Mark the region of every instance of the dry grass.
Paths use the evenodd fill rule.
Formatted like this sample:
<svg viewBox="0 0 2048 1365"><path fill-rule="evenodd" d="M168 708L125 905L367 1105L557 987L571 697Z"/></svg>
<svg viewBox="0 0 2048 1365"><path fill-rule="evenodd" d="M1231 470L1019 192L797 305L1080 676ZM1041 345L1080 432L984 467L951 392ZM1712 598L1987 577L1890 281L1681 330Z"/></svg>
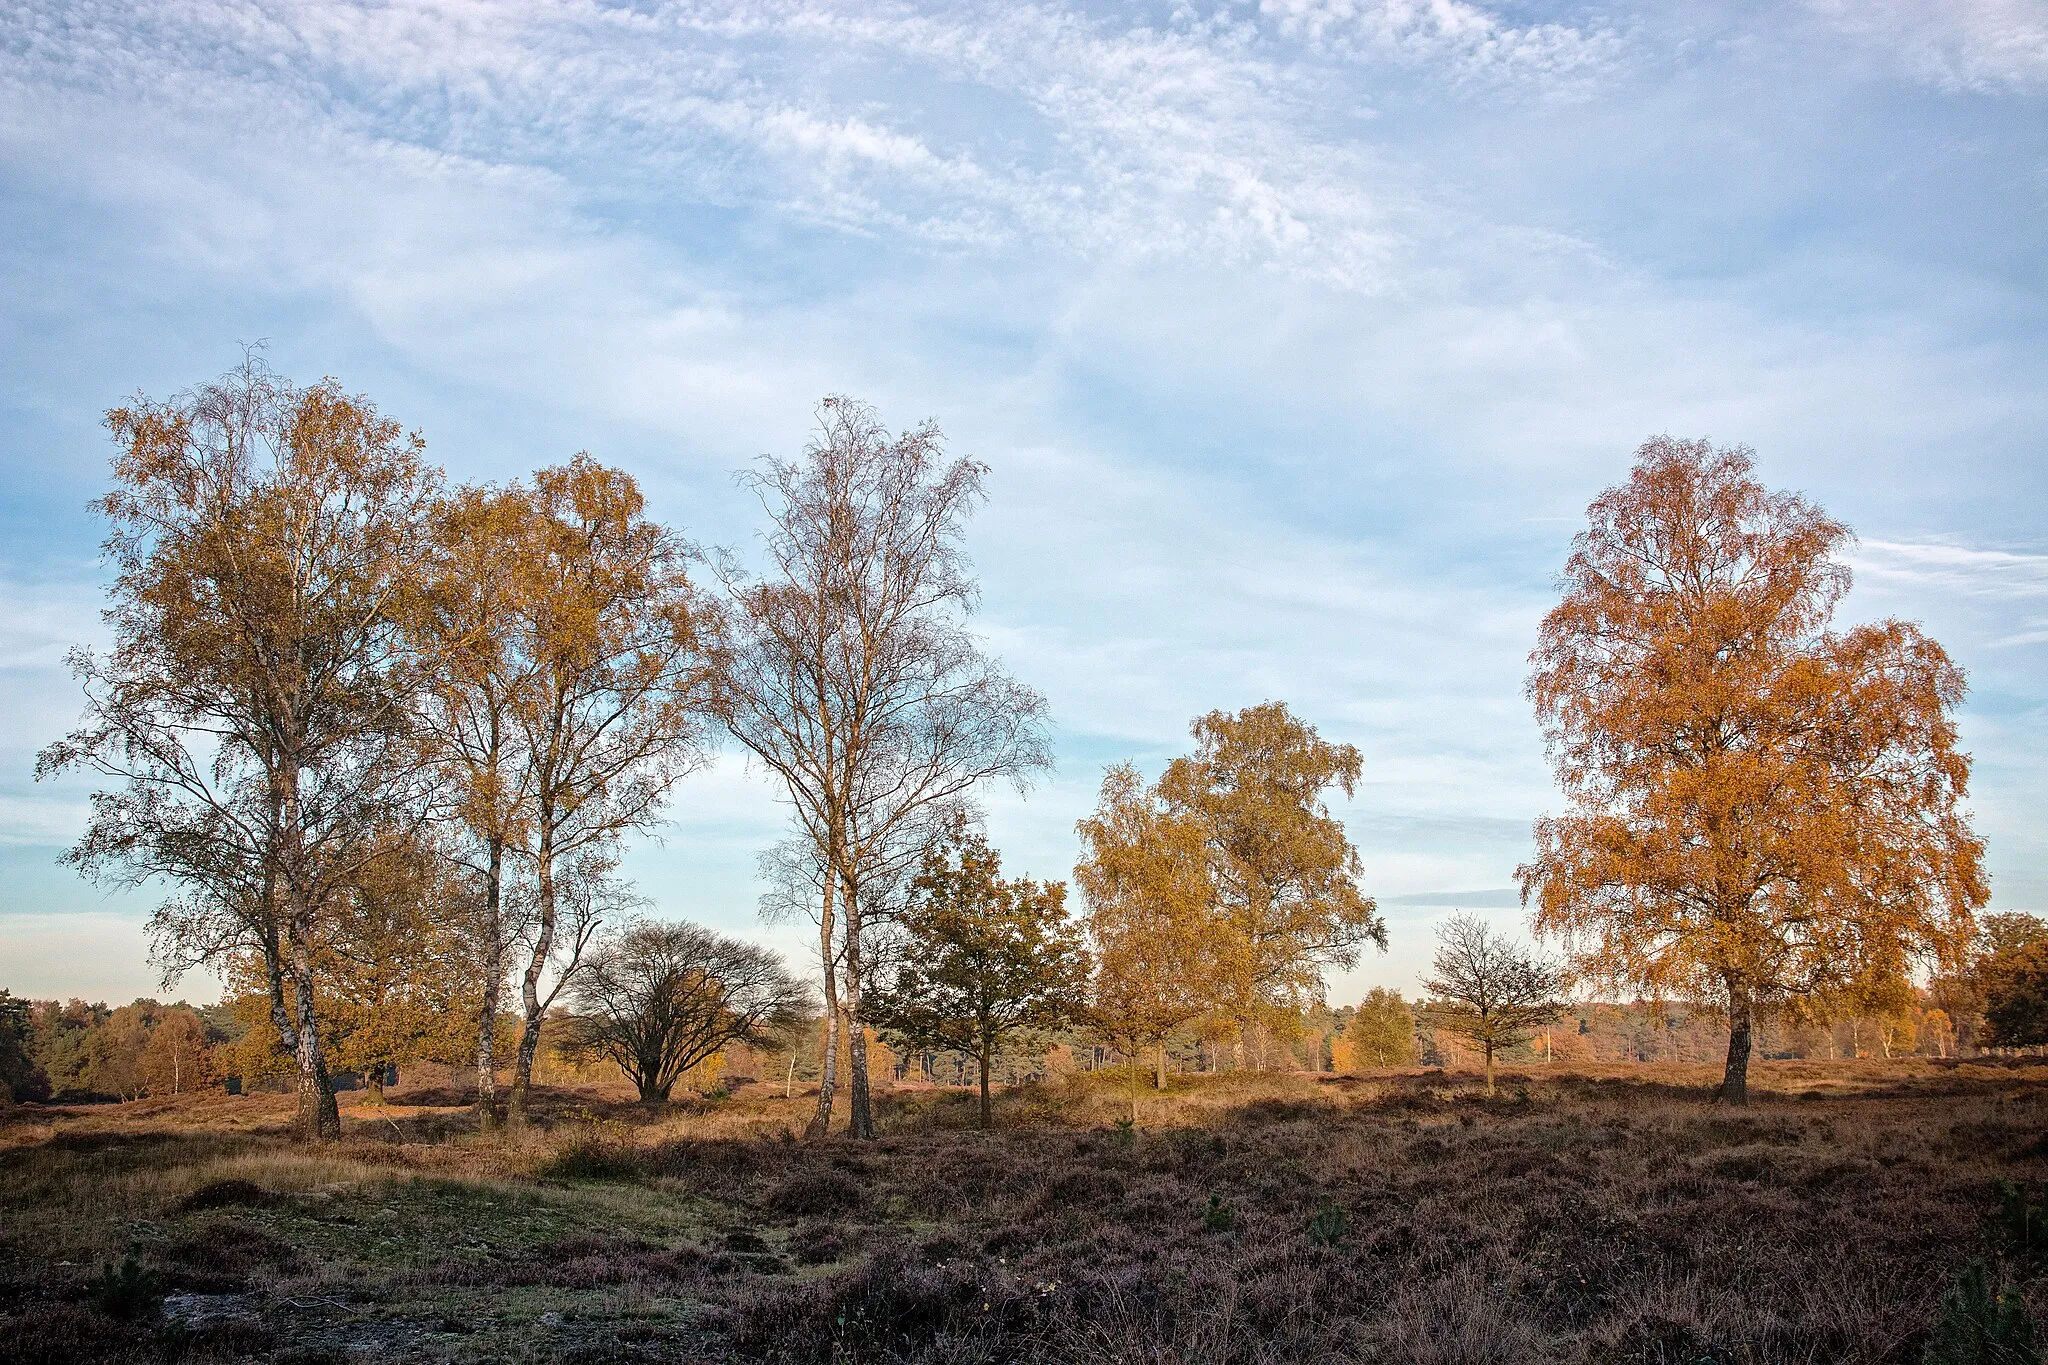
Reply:
<svg viewBox="0 0 2048 1365"><path fill-rule="evenodd" d="M995 1133L976 1132L968 1094L920 1089L884 1099L876 1144L794 1142L809 1101L756 1085L729 1102L651 1114L598 1087L547 1093L538 1129L520 1141L478 1136L454 1094L398 1093L392 1106L345 1108L345 1141L321 1152L291 1145L287 1098L221 1096L8 1114L0 1123L0 1360L181 1359L1120 1361L1689 1362L1916 1361L1941 1291L1962 1263L1992 1253L1982 1234L2000 1182L2048 1180L2048 1067L1910 1063L1765 1063L1750 1111L1706 1106L1707 1068L1596 1067L1508 1073L1491 1101L1471 1076L1422 1073L1182 1079L1164 1096L1141 1095L1141 1130L1120 1133L1124 1078L1105 1074L1004 1094ZM238 1319L187 1331L160 1318L114 1318L93 1278L133 1245L144 1292L226 1295ZM2045 1308L2039 1265L2008 1257L1997 1263Z"/></svg>

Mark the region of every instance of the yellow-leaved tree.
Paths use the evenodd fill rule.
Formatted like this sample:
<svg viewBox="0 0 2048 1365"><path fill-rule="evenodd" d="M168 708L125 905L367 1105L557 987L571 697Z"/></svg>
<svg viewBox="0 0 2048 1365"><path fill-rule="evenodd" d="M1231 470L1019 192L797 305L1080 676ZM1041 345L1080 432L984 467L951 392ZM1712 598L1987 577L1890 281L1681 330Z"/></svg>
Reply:
<svg viewBox="0 0 2048 1365"><path fill-rule="evenodd" d="M1355 746L1328 742L1280 701L1199 716L1190 726L1197 750L1168 764L1155 791L1166 817L1200 838L1210 899L1213 1006L1240 1031L1292 1022L1302 1006L1321 1000L1325 969L1352 967L1365 943L1386 949L1385 926L1374 901L1359 890L1360 857L1323 798L1333 788L1350 797L1362 770L1362 759Z"/></svg>
<svg viewBox="0 0 2048 1365"><path fill-rule="evenodd" d="M1955 961L1987 894L1978 840L1962 808L1971 762L1957 747L1953 713L1965 694L1962 670L1913 624L1890 619L1837 632L1831 621L1851 577L1840 556L1852 533L1801 496L1765 489L1748 450L1660 436L1641 447L1630 479L1595 500L1562 575L1562 601L1544 618L1528 687L1569 809L1535 823L1535 855L1517 874L1539 932L1563 940L1584 978L1616 987L1722 1001L1731 1025L1721 1097L1744 1104L1753 1017L1760 1003L1905 975L1917 961Z"/></svg>
<svg viewBox="0 0 2048 1365"><path fill-rule="evenodd" d="M1121 763L1106 772L1097 812L1076 825L1085 849L1073 872L1088 904L1086 926L1095 961L1089 1012L1094 1028L1129 1060L1131 1122L1137 1122L1137 1057L1207 1009L1217 990L1205 848L1199 825L1163 809L1152 800L1137 769ZM1162 1058L1157 1081L1164 1083Z"/></svg>

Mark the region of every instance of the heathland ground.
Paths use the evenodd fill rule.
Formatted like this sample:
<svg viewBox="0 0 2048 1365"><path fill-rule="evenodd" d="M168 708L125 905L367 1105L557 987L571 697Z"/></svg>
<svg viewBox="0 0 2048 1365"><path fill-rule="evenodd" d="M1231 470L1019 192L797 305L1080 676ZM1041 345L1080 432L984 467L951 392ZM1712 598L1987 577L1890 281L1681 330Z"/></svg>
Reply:
<svg viewBox="0 0 2048 1365"><path fill-rule="evenodd" d="M1510 1069L1490 1099L1472 1074L1426 1071L1177 1078L1126 1127L1121 1075L1075 1076L1002 1094L994 1132L977 1131L966 1091L897 1091L883 1096L876 1142L795 1140L810 1101L765 1083L653 1113L604 1088L546 1090L525 1137L479 1136L459 1094L416 1086L343 1108L343 1140L314 1150L292 1142L290 1097L221 1095L0 1111L0 1361L582 1361L1653 1362L1918 1362L1945 1289L1976 1259L2043 1313L2048 1283L2005 1223L2048 1176L2048 1061L1760 1062L1746 1111L1706 1103L1717 1068L1672 1065Z"/></svg>

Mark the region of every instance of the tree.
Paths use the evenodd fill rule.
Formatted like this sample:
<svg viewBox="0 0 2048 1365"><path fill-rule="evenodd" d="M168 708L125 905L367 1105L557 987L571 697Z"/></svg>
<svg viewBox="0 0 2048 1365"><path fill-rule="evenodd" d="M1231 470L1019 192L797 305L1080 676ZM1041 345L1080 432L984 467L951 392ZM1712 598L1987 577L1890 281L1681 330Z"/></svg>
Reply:
<svg viewBox="0 0 2048 1365"><path fill-rule="evenodd" d="M1131 1119L1137 1122L1137 1059L1148 1048L1159 1050L1155 1085L1165 1087L1163 1044L1169 1034L1208 1010L1217 993L1206 844L1199 823L1154 803L1135 767L1121 763L1106 770L1096 813L1076 824L1085 848L1073 874L1087 901L1086 927L1095 962L1088 1013L1094 1030L1124 1053L1129 1063Z"/></svg>
<svg viewBox="0 0 2048 1365"><path fill-rule="evenodd" d="M376 848L375 831L412 803L417 767L408 732L408 661L397 626L422 562L424 511L439 487L418 439L331 380L300 390L251 357L227 377L162 403L141 398L106 415L117 446L112 491L94 505L111 526L105 552L116 572L105 619L115 641L109 654L75 650L70 661L87 694L84 724L38 757L39 777L82 766L120 785L93 794L91 823L66 860L103 881L133 886L160 877L183 889L151 924L167 983L188 965L254 950L265 964L275 1028L298 1060L301 1134L309 1140L337 1139L340 1125L316 1023L318 946L333 897Z"/></svg>
<svg viewBox="0 0 2048 1365"><path fill-rule="evenodd" d="M0 988L0 1102L48 1099L50 1092L49 1079L34 1057L36 1025L30 1002L14 997L5 988Z"/></svg>
<svg viewBox="0 0 2048 1365"><path fill-rule="evenodd" d="M1466 1040L1483 1055L1487 1094L1494 1094L1496 1053L1526 1041L1531 1028L1556 1019L1564 1010L1565 975L1562 968L1533 956L1474 916L1451 916L1438 930L1439 946L1433 962L1434 976L1423 983L1433 996L1422 1007L1426 1019Z"/></svg>
<svg viewBox="0 0 2048 1365"><path fill-rule="evenodd" d="M1342 1035L1352 1066L1383 1068L1413 1065L1416 1055L1414 1013L1399 991L1374 986L1357 1008Z"/></svg>
<svg viewBox="0 0 2048 1365"><path fill-rule="evenodd" d="M1169 812L1194 823L1206 844L1214 923L1217 1005L1242 1028L1277 1010L1288 1015L1321 998L1325 970L1354 966L1363 944L1386 948L1386 929L1373 900L1357 889L1360 859L1341 824L1322 799L1332 787L1350 797L1361 772L1361 757L1355 746L1330 744L1279 702L1267 702L1235 713L1212 712L1191 723L1197 752L1169 763L1157 786L1157 798Z"/></svg>
<svg viewBox="0 0 2048 1365"><path fill-rule="evenodd" d="M1947 1058L1956 1054L1956 1032L1950 1016L1938 1007L1927 1011L1921 1018L1917 1038L1917 1044L1920 1051L1939 1058Z"/></svg>
<svg viewBox="0 0 2048 1365"><path fill-rule="evenodd" d="M1064 884L1003 879L998 855L961 815L928 854L899 922L904 941L901 956L865 999L866 1019L913 1047L954 1050L976 1058L979 1070L981 1127L991 1127L990 1070L997 1053L1021 1030L1061 1028L1085 1009L1090 964L1078 930L1067 918Z"/></svg>
<svg viewBox="0 0 2048 1365"><path fill-rule="evenodd" d="M520 569L533 535L533 503L524 488L459 488L435 505L432 520L431 552L410 628L422 651L438 661L421 690L420 724L444 792L450 824L461 832L457 855L478 882L470 933L478 959L475 1067L479 1126L489 1131L496 1123L497 1027L511 948L505 900L510 858L526 849L533 813L533 767L521 743L516 707L529 700L537 683L537 660L521 648L517 593L523 581Z"/></svg>
<svg viewBox="0 0 2048 1365"><path fill-rule="evenodd" d="M383 1102L383 1078L394 1063L418 1059L455 1063L472 1046L478 999L487 975L486 954L473 939L465 886L440 849L415 831L392 830L383 855L365 865L339 900L324 951L321 974L325 987L319 1006L321 1025L336 1064L365 1076L374 1101Z"/></svg>
<svg viewBox="0 0 2048 1365"><path fill-rule="evenodd" d="M178 1095L203 1087L212 1080L211 1054L204 1022L194 1011L183 1007L175 1007L163 1012L149 1032L140 1062L142 1084L151 1095Z"/></svg>
<svg viewBox="0 0 2048 1365"><path fill-rule="evenodd" d="M828 1035L812 1135L827 1131L835 1101L837 1030L861 1014L869 915L885 910L868 895L872 884L986 780L1007 777L1022 789L1031 774L1049 764L1042 697L1008 677L964 627L978 595L961 544L965 521L984 496L985 466L968 459L946 460L942 435L930 422L892 437L870 406L832 396L818 410L820 429L798 462L767 459L743 480L758 494L773 523L765 543L773 572L762 580L747 579L731 561L722 567L732 607L722 702L730 731L783 785L797 826L822 873L817 913ZM850 1049L851 1133L873 1137L865 1048Z"/></svg>
<svg viewBox="0 0 2048 1365"><path fill-rule="evenodd" d="M564 466L540 470L534 477L530 517L514 563L513 649L530 661L531 683L511 693L510 710L526 765L533 897L520 982L523 1019L508 1103L508 1123L523 1126L532 1071L547 1010L574 976L595 921L564 920L564 907L592 910L596 900L565 900L560 878L565 866L587 863L586 887L600 884L595 872L623 833L650 825L676 782L705 762L715 706L717 611L688 578L689 549L674 533L645 515L644 498L632 477L580 455Z"/></svg>
<svg viewBox="0 0 2048 1365"><path fill-rule="evenodd" d="M2048 1044L2048 939L2037 939L1994 951L1982 969L1985 997L1985 1045L1999 1047L2022 1047Z"/></svg>
<svg viewBox="0 0 2048 1365"><path fill-rule="evenodd" d="M731 1043L767 1044L804 1023L808 994L771 950L719 935L693 924L632 921L603 940L569 990L574 1011L565 1048L571 1056L602 1056L616 1063L635 1084L643 1104L667 1103L678 1078Z"/></svg>
<svg viewBox="0 0 2048 1365"><path fill-rule="evenodd" d="M1954 955L1986 897L1981 845L1963 813L1970 759L1957 750L1953 713L1965 692L1962 671L1916 627L1893 619L1835 634L1829 624L1851 576L1836 557L1851 534L1799 495L1770 492L1754 479L1751 452L1659 437L1640 448L1631 480L1596 499L1562 575L1563 600L1543 620L1528 688L1570 810L1535 823L1536 856L1517 871L1525 903L1535 902L1537 932L1562 939L1580 972L1606 985L1725 1001L1731 1027L1721 1097L1744 1104L1754 1013L1759 1004L1847 982L1905 976L1913 963Z"/></svg>

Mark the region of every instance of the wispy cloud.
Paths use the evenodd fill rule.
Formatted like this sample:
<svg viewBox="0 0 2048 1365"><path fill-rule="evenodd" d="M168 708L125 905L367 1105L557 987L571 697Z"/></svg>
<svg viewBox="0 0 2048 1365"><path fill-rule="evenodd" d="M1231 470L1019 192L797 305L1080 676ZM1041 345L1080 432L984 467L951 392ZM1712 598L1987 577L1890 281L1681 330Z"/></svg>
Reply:
<svg viewBox="0 0 2048 1365"><path fill-rule="evenodd" d="M1268 5L1268 36L1222 12L1151 27L1120 26L1054 5L948 6L670 3L630 10L577 2L488 9L453 0L407 6L261 5L242 0L128 6L106 3L24 10L0 24L0 70L14 87L53 86L77 98L114 93L272 126L280 117L484 163L547 168L576 182L623 159L714 200L753 203L846 231L903 233L939 250L1057 244L1088 255L1200 257L1268 265L1359 289L1384 288L1422 202L1409 178L1373 156L1356 120L1309 57L1332 47L1394 58L1454 83L1487 75L1575 82L1614 58L1618 39L1557 24L1516 27L1461 1ZM891 89L921 91L914 99L877 100ZM933 81L955 86L943 101L928 96Z"/></svg>
<svg viewBox="0 0 2048 1365"><path fill-rule="evenodd" d="M1881 580L1908 581L1927 589L1973 597L2015 599L2048 596L2048 555L1938 541L1900 541L1868 540L1860 542L1850 559L1855 571Z"/></svg>
<svg viewBox="0 0 2048 1365"><path fill-rule="evenodd" d="M1841 30L1888 54L1909 76L1946 89L1992 90L2037 87L2048 83L2048 5L2031 0L1809 0L1815 10Z"/></svg>
<svg viewBox="0 0 2048 1365"><path fill-rule="evenodd" d="M1259 9L1284 35L1302 38L1315 47L1354 57L1395 57L1410 64L1445 69L1461 82L1517 83L1554 96L1581 97L1620 67L1627 54L1627 39L1605 23L1581 26L1560 22L1517 24L1488 9L1462 0L1260 0Z"/></svg>

